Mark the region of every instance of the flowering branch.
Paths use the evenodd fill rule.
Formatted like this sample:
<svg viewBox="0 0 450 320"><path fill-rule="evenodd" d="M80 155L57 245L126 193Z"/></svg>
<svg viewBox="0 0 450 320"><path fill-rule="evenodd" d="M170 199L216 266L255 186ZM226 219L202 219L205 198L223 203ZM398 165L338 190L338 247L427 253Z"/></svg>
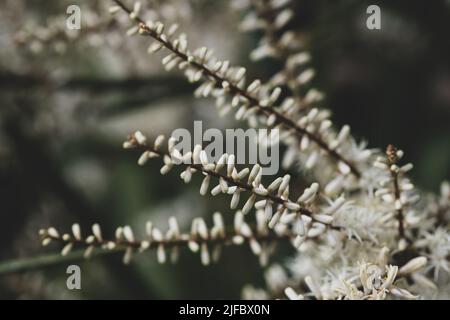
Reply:
<svg viewBox="0 0 450 320"><path fill-rule="evenodd" d="M226 228L221 214L217 212L213 215L214 226L209 230L203 218L197 218L192 221L190 233L181 233L175 217L169 218L169 228L165 235L149 221L146 225L146 238L142 240L136 239L133 231L130 226L117 227L114 239L104 239L100 226L96 223L92 227L92 233L86 237L82 236L81 229L78 224L72 225L72 235L68 233L61 234L54 228L42 229L38 232L45 247L52 242L57 242L63 245L61 256L67 256L74 247L83 248L85 258L89 258L96 248L108 252L114 252L125 251L123 258L125 265L130 262L134 252L142 252L153 249L157 250L157 259L159 263L166 263L166 250L171 249L171 262L177 262L180 247L188 247L193 253L200 252L201 260L203 265L209 265L211 261L210 248L213 247L212 260L217 262L222 246L229 245L240 245L248 242L253 253L259 257L262 264L266 263L270 252L267 244L288 240L293 240L295 236L287 229L278 229L274 231L267 229L262 212L257 215L256 226L252 227L244 221L244 216L240 211L235 214L233 228Z"/></svg>
<svg viewBox="0 0 450 320"><path fill-rule="evenodd" d="M205 177L200 188L200 194L206 195L212 177L219 179L219 184L210 191L214 197L220 193L232 194L230 209L236 209L239 203L241 191L249 191L251 195L242 208L242 213L247 214L253 206L264 211L266 219L270 228L274 228L279 224L286 226L290 224L294 224L297 236L296 241L296 247L300 246L307 237L312 238L317 237L322 234L333 221L333 215L343 207L346 201L342 196L330 203L318 214L310 210L319 190L319 185L314 183L302 193L295 203L289 199L289 187L290 175L277 178L266 188L262 183L262 170L257 163L251 170L246 168L238 172L236 168L235 155L223 154L216 164L209 162L207 154L199 144L195 146L193 152L189 152L183 155L175 148L175 138L168 139L168 153L159 151L164 141L164 136L158 136L152 146L148 146L147 139L141 132L137 131L124 143L124 148L138 148L142 153L138 161L138 165L144 165L150 158L163 157L164 164L160 171L162 175L166 174L176 165L185 165L186 169L182 172L181 177L185 183L190 183L193 173L201 172ZM276 211L273 215L273 205L277 205ZM227 174L220 173L223 168ZM256 202L257 197L264 199ZM242 181L247 177L247 183Z"/></svg>
<svg viewBox="0 0 450 320"><path fill-rule="evenodd" d="M247 118L254 123L258 121L254 115L265 116L268 127L277 126L284 127L289 135L294 134L300 142L302 140L305 149L311 141L332 158L336 160L342 171L351 173L358 178L362 175L354 164L337 151L339 145L348 135L349 128L345 127L335 139L329 144L322 138L330 127L329 121L324 119L325 114L319 117L317 109L306 117L301 118L296 122L288 117L296 107L294 101L287 99L279 111L274 105L282 93L280 88L274 89L270 95L261 92L261 81L255 80L245 90L245 68L230 68L229 63L217 60L212 64L211 52L206 48L200 48L192 55L187 49L187 44L184 34L174 40L169 39L176 33L176 25L171 27L166 35L164 31L164 25L159 22L150 22L146 24L139 16L140 6L136 3L134 9L130 9L119 0L112 0L118 5L110 10L114 13L121 9L126 12L138 25L128 31L129 36L138 32L142 35L148 36L157 41L150 46L149 52L155 52L164 47L171 53L163 59L163 63L168 71L177 66L181 69L186 69L186 74L191 82L199 81L204 76L207 81L198 88L197 93L206 97L212 94L217 98L218 104L223 104L226 94L232 98L231 107L241 106L236 115L236 119ZM313 124L315 119L318 124Z"/></svg>

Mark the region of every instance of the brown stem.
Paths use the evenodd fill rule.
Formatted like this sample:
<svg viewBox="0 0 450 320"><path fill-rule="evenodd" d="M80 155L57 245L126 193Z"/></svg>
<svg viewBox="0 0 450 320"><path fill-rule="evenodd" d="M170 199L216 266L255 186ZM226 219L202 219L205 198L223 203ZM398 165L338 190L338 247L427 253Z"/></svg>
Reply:
<svg viewBox="0 0 450 320"><path fill-rule="evenodd" d="M392 170L391 166L396 165L398 161L397 152L397 148L392 145L388 145L386 152L388 161L389 169L393 183L394 194L395 202L400 201L400 192L398 171ZM404 220L404 216L402 208L397 209L398 231L400 239L407 239L405 235Z"/></svg>
<svg viewBox="0 0 450 320"><path fill-rule="evenodd" d="M399 235L400 238L405 238L404 223L404 217L402 208L398 209L397 210L397 218L399 223L398 227ZM393 180L394 190L394 196L396 200L400 200L400 191L398 181L398 173L391 170L391 175Z"/></svg>

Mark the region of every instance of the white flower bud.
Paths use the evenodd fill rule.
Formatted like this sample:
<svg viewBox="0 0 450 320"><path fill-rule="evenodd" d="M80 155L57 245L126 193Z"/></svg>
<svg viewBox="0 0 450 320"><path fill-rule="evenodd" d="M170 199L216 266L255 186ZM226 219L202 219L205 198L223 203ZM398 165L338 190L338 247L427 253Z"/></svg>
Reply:
<svg viewBox="0 0 450 320"><path fill-rule="evenodd" d="M399 273L399 274L404 275L410 274L415 272L424 267L427 263L427 258L422 256L414 258L400 268Z"/></svg>

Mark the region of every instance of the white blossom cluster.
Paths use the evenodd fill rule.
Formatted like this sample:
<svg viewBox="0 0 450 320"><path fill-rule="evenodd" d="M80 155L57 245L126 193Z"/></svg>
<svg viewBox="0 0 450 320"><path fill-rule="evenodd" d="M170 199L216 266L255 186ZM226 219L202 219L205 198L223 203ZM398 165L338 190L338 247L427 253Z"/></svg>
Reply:
<svg viewBox="0 0 450 320"><path fill-rule="evenodd" d="M439 199L425 199L424 204L418 203L418 196L405 173L411 169L411 164L400 165L397 161L403 156L403 152L390 146L387 151L387 156L378 158L373 165L378 173L379 187L357 197L352 197L346 208L335 215L333 224L341 229L328 232L321 242L307 241L299 249L299 254L288 263L287 268L289 275L277 265L274 279L267 277L267 297L280 297L280 279L284 279L285 286L290 288L284 293L291 299L303 298L328 299L435 298L448 298L450 241L448 229L449 195L448 183L443 183ZM361 271L368 265L376 265L381 270L386 270L386 274L378 272L376 268L372 267L373 279L378 279L382 283L386 279L392 264L397 265L405 262L402 257L416 257L402 266L396 276L392 280L391 287L382 285L368 291L361 281ZM243 293L245 298L259 298L260 290L248 286ZM392 157L394 151L396 164L391 163Z"/></svg>
<svg viewBox="0 0 450 320"><path fill-rule="evenodd" d="M418 271L426 264L427 259L423 257L418 257L411 260L400 268L398 266L388 265L381 266L376 264L368 263L360 263L357 267L346 270L346 274L338 276L330 273L326 284L320 284L310 277L305 277L305 283L316 299L335 299L340 300L344 299L357 300L384 300L388 294L403 299L416 299L418 298L407 290L393 284L397 279L401 279ZM286 296L291 300L300 300L305 299L303 295L299 294L291 287L286 287L285 292Z"/></svg>
<svg viewBox="0 0 450 320"><path fill-rule="evenodd" d="M243 291L243 298L336 299L394 299L445 298L450 296L450 234L448 228L450 221L450 185L443 182L440 196L421 196L407 175L413 164L402 164L404 153L390 144L385 153L367 148L365 143L356 143L348 124L337 130L330 119L331 111L315 106L322 101L322 94L316 89L303 90L314 76L314 70L307 66L311 56L302 50L296 34L286 30L293 16L289 0L247 1L234 1L246 13L241 27L246 30L263 30L265 35L251 56L256 60L269 57L285 60L287 66L266 84L259 80L247 81L245 68L232 66L229 61L218 59L209 48L189 49L186 35L178 32L178 26L165 24L145 15L139 2L112 1L116 4L110 10L114 15L124 11L132 24L126 33L130 36L138 34L151 41L148 53L165 52L162 62L166 70L181 69L189 82L198 83L195 96L214 99L221 115L233 112L237 120L246 120L251 127L279 129L279 138L287 147L283 162L284 169L300 163L300 174L307 172L312 181L301 193L293 196L291 175L287 174L263 182L261 167L257 164L250 168L240 168L234 154L223 154L217 162L212 162L199 144L183 155L176 147L176 139L159 136L152 142L140 130L131 134L122 147L139 152L138 164L142 166L151 159L158 158L164 162L159 172L164 175L181 168L180 179L189 184L194 175L203 175L199 194L215 196L222 194L230 197L230 209L235 212L231 235L219 214L214 214L214 226L209 230L202 218L193 220L190 234L181 234L175 219L171 217L166 235L151 225L146 239L137 242L130 227L119 228L113 241L106 241L101 238L98 225L92 230L94 234L82 239L78 228L70 235L61 235L53 228L41 231L44 244L57 240L64 243L64 255L75 246L83 246L88 253L96 248L111 249L120 248L125 251L124 261L129 262L133 252L156 248L159 262L165 262L167 250L177 251L184 243L194 252L199 252L204 265L215 259L216 248L228 243L237 244L248 242L254 254L258 255L265 266L273 249L272 242L287 238L298 252L283 264L270 265L266 271L267 287L262 289L246 286ZM256 227L243 220L253 211L255 215Z"/></svg>
<svg viewBox="0 0 450 320"><path fill-rule="evenodd" d="M268 57L278 57L286 55L286 52L296 51L301 48L302 42L298 34L291 30L285 30L285 28L294 17L294 12L289 6L290 0L254 1L248 0L241 1L237 0L232 2L232 6L237 10L241 11L251 8L254 10L248 10L240 25L241 31L263 31L264 34L259 43L257 48L251 52L250 57L254 60L259 60Z"/></svg>

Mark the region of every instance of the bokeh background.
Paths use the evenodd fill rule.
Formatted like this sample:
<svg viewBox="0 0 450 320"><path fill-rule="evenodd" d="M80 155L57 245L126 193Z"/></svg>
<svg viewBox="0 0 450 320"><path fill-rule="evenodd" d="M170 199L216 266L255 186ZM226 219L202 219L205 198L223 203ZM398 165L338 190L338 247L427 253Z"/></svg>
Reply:
<svg viewBox="0 0 450 320"><path fill-rule="evenodd" d="M192 216L205 216L209 223L214 211L228 212L226 198L203 198L198 193L198 180L185 187L175 172L161 178L157 161L140 169L136 164L136 154L122 151L121 143L128 133L140 128L150 136L192 126L194 120L204 120L204 127L231 128L242 126L230 117L219 119L212 101L193 99L192 89L177 72L162 72L159 56L147 57L145 39L125 36L127 20L123 15L112 21L107 10L111 1L3 0L0 5L0 271L0 298L17 299L93 299L239 298L244 284L264 285L264 271L247 248L226 248L219 264L204 268L196 256L184 251L178 264L160 266L152 253L137 256L129 267L122 265L120 256L106 256L88 261L76 261L82 267L82 291L66 290L66 266L73 262L67 261L48 267L10 273L4 271L10 263L57 252L57 247L41 248L36 231L42 227L55 226L65 231L76 221L86 228L97 221L110 236L116 226L130 224L139 230L148 218L164 228L170 215L175 215L186 229ZM303 33L305 48L311 51L317 75L312 84L326 93L325 106L333 111L336 124L350 124L357 138L368 140L371 147L383 148L391 142L405 150L407 159L416 165L411 177L424 192L437 191L441 181L450 176L450 1L357 1L295 0L296 19L288 26ZM218 56L247 67L250 76L267 79L281 66L275 61L249 62L248 55L261 36L257 33L243 33L238 30L239 19L244 14L230 9L229 1L184 0L170 1L143 0L144 9L153 11L166 21L176 21L189 36L191 48L203 45L213 48ZM66 7L77 3L82 9L82 28L80 32L65 32ZM382 12L382 29L370 31L366 27L366 7L371 4L380 5ZM289 249L283 247L271 262L283 263L290 255Z"/></svg>

